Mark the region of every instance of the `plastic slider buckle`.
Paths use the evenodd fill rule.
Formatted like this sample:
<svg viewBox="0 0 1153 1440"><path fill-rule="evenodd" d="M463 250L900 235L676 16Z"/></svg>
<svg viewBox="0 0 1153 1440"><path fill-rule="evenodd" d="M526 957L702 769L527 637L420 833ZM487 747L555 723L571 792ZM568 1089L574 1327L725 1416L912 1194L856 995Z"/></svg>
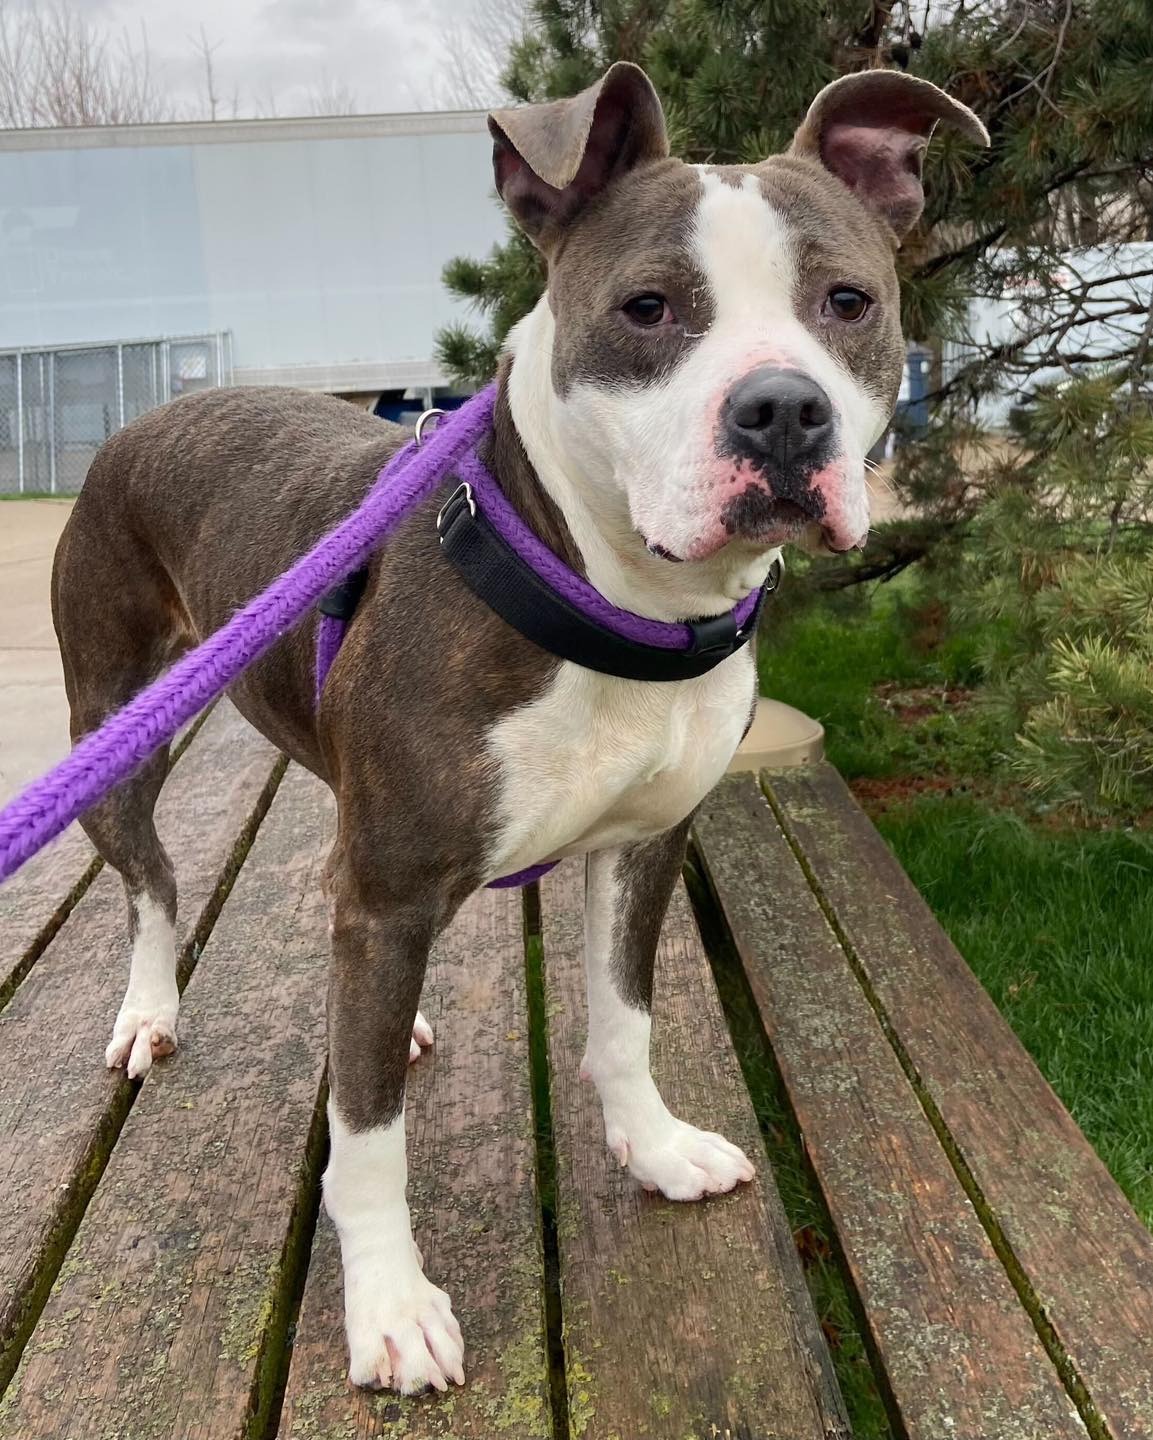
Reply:
<svg viewBox="0 0 1153 1440"><path fill-rule="evenodd" d="M364 591L367 577L366 572L362 569L354 573L325 593L318 603L319 612L328 617L348 621L354 614Z"/></svg>
<svg viewBox="0 0 1153 1440"><path fill-rule="evenodd" d="M740 633L731 612L714 617L709 617L689 623L688 627L693 637L693 641L686 652L693 655L718 653L723 654L732 652L736 646Z"/></svg>

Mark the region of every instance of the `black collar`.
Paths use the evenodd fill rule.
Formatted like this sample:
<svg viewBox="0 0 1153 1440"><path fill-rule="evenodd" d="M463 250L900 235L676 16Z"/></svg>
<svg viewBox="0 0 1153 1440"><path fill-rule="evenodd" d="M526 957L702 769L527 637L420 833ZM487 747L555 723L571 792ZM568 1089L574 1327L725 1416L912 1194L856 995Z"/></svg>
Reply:
<svg viewBox="0 0 1153 1440"><path fill-rule="evenodd" d="M598 623L551 587L504 539L479 509L469 486L459 485L436 517L441 550L471 591L518 632L547 652L597 672L635 680L676 681L703 675L744 646L752 636L767 596L777 589L782 571L781 560L775 560L760 590L755 608L741 627L730 613L689 623L689 648L676 650L629 639Z"/></svg>

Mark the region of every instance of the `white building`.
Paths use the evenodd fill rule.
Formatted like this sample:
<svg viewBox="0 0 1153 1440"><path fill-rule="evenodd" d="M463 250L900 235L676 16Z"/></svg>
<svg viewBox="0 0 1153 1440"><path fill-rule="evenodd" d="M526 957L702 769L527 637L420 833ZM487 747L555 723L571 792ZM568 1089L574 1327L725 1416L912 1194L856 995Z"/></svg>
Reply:
<svg viewBox="0 0 1153 1440"><path fill-rule="evenodd" d="M505 232L492 187L491 144L480 112L0 131L0 490L77 489L95 445L127 418L179 390L218 381L286 384L400 402L405 393L420 395L445 382L433 355L436 332L468 312L442 285L442 268L454 255L484 257Z"/></svg>

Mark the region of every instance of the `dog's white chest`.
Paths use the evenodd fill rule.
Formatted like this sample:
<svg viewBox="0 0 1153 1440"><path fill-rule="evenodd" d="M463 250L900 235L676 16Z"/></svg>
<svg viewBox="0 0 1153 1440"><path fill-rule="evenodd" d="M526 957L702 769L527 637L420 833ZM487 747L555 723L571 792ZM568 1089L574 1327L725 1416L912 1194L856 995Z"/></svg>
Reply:
<svg viewBox="0 0 1153 1440"><path fill-rule="evenodd" d="M499 768L501 826L489 858L491 876L512 873L542 860L626 843L665 831L685 817L723 774L747 723L754 687L754 664L747 648L698 679L671 683L629 681L599 674L565 662L543 696L502 720L489 737L488 748Z"/></svg>

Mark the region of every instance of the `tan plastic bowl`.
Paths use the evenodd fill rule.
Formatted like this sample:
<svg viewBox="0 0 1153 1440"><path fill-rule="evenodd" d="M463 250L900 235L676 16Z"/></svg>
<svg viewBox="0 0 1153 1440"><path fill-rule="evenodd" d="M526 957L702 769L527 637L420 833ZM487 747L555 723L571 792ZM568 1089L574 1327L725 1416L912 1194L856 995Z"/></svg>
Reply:
<svg viewBox="0 0 1153 1440"><path fill-rule="evenodd" d="M729 765L729 772L792 767L817 762L824 756L824 730L820 723L791 706L771 699L760 698L751 727Z"/></svg>

